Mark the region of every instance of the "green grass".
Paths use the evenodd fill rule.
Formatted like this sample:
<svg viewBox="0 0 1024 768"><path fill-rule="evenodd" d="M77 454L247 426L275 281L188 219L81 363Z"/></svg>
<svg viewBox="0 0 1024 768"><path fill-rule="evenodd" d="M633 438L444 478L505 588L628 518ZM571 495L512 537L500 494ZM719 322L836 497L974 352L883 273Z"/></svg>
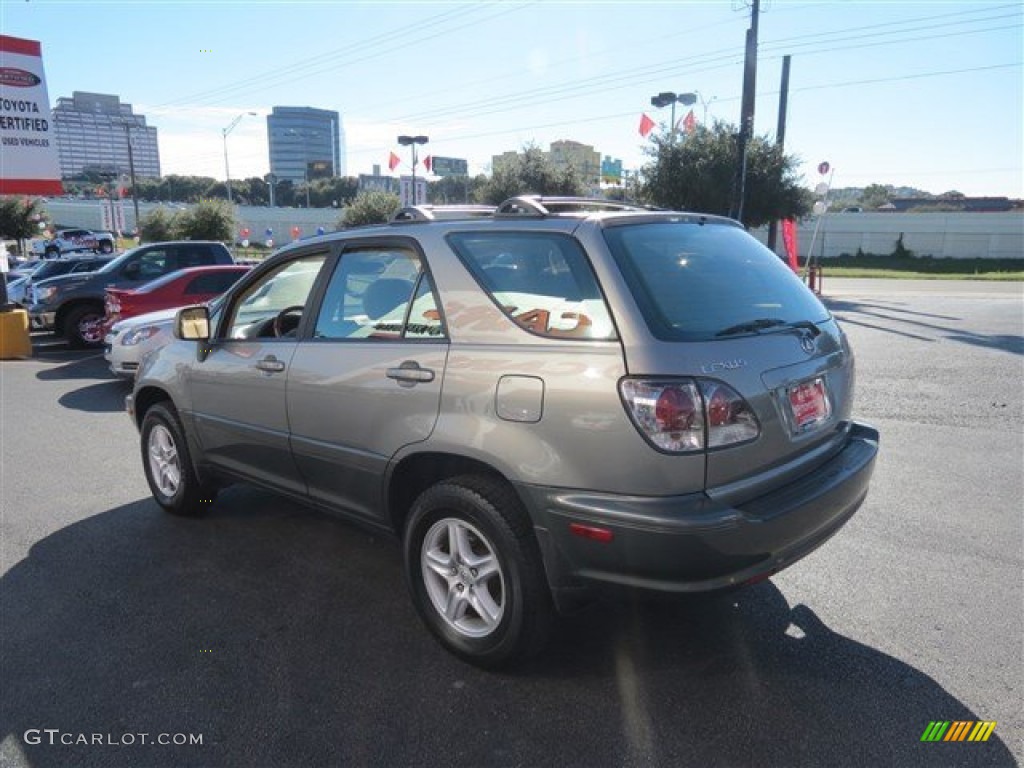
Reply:
<svg viewBox="0 0 1024 768"><path fill-rule="evenodd" d="M902 257L873 255L845 256L824 259L819 262L825 277L968 280L1011 281L1024 281L1024 259L936 259L929 257Z"/></svg>

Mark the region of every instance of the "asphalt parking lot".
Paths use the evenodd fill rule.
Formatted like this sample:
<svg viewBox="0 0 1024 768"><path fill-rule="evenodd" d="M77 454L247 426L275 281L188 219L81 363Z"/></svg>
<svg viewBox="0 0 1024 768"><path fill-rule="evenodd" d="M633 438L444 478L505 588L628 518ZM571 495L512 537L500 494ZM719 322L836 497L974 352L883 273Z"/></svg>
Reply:
<svg viewBox="0 0 1024 768"><path fill-rule="evenodd" d="M107 374L101 357L37 336L33 360L0 362L0 766L796 766L1009 766L1024 763L1024 383L1024 285L835 279L824 286L828 303L844 325L858 355L857 417L881 429L882 449L869 499L843 531L817 552L769 581L725 596L651 602L606 602L561 622L545 655L514 673L492 674L464 665L443 651L420 625L406 594L397 544L271 494L239 486L228 490L204 520L173 519L152 503L141 469L137 435L122 411L128 385ZM997 722L987 743L921 743L926 726L936 720Z"/></svg>

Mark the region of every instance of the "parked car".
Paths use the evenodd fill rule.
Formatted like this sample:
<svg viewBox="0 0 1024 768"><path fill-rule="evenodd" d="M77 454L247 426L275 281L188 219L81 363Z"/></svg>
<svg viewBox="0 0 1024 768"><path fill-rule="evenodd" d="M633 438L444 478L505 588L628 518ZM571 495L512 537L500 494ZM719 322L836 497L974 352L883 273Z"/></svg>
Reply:
<svg viewBox="0 0 1024 768"><path fill-rule="evenodd" d="M115 322L107 332L104 341L104 358L109 364L111 372L118 377L127 378L134 377L144 356L173 340L172 327L179 308L175 307L153 312L141 314Z"/></svg>
<svg viewBox="0 0 1024 768"><path fill-rule="evenodd" d="M528 655L541 647L553 615L608 587L679 593L727 589L763 580L818 548L850 519L866 496L878 449L878 431L853 420L854 355L836 320L799 278L733 220L698 213L656 212L609 201L523 197L504 202L491 216L448 220L427 209L404 210L393 224L342 231L287 246L238 282L214 308L185 308L175 317L175 340L144 358L126 408L140 432L144 473L156 502L170 513L194 515L207 510L222 485L241 480L277 490L400 538L410 595L421 619L447 649L473 663L492 667Z"/></svg>
<svg viewBox="0 0 1024 768"><path fill-rule="evenodd" d="M138 315L164 309L181 307L187 305L204 303L224 292L252 267L243 265L209 265L178 270L136 288L107 288L105 306L104 332L108 332L116 322Z"/></svg>
<svg viewBox="0 0 1024 768"><path fill-rule="evenodd" d="M105 231L94 231L86 229L65 229L55 232L53 238L31 241L31 249L35 254L47 258L57 258L63 255L76 252L88 251L109 254L113 254L117 242L116 237L113 233Z"/></svg>
<svg viewBox="0 0 1024 768"><path fill-rule="evenodd" d="M12 282L8 284L10 300L22 305L28 304L28 295L33 285L44 280L67 274L77 274L93 272L110 262L115 257L109 256L73 256L68 258L30 262L33 266L28 272L18 271L23 277L16 285Z"/></svg>
<svg viewBox="0 0 1024 768"><path fill-rule="evenodd" d="M94 273L65 275L37 283L31 288L29 313L32 327L38 330L51 330L65 337L71 347L89 347L101 345L105 334L103 326L105 293L108 288L138 287L152 280L183 268L213 264L233 264L232 256L224 244L210 241L173 241L148 244L125 252Z"/></svg>

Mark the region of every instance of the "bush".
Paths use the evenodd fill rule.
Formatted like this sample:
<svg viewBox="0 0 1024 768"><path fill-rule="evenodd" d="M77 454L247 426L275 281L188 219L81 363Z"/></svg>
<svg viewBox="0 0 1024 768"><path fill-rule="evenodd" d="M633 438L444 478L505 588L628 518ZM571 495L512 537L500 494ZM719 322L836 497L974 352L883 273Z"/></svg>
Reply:
<svg viewBox="0 0 1024 768"><path fill-rule="evenodd" d="M174 232L174 217L168 214L166 209L159 207L142 217L139 223L139 229L142 242L159 242L175 239Z"/></svg>
<svg viewBox="0 0 1024 768"><path fill-rule="evenodd" d="M397 195L376 190L359 192L352 204L345 209L339 222L339 226L346 227L352 227L370 224L386 223L390 218L400 207L400 200Z"/></svg>
<svg viewBox="0 0 1024 768"><path fill-rule="evenodd" d="M232 241L235 222L233 206L222 200L205 200L187 210L179 212L174 218L172 229L176 239L205 240L228 242Z"/></svg>

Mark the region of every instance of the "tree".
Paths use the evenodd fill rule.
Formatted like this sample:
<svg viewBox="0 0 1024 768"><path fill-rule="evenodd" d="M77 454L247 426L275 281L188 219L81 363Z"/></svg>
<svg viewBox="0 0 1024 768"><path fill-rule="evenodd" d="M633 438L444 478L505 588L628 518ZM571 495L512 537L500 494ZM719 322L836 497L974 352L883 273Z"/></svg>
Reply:
<svg viewBox="0 0 1024 768"><path fill-rule="evenodd" d="M557 169L540 148L534 145L527 145L514 159L503 163L493 170L491 178L476 191L476 198L479 202L497 205L511 197L527 194L576 196L586 194L586 188L575 169L571 166Z"/></svg>
<svg viewBox="0 0 1024 768"><path fill-rule="evenodd" d="M458 204L467 203L477 199L477 194L480 189L487 184L488 178L482 174L475 177L463 176L446 176L428 184L427 197L430 204Z"/></svg>
<svg viewBox="0 0 1024 768"><path fill-rule="evenodd" d="M39 208L39 201L28 197L21 197L6 196L0 198L0 238L16 240L29 239L38 235L40 231L39 222L44 220Z"/></svg>
<svg viewBox="0 0 1024 768"><path fill-rule="evenodd" d="M350 227L379 223L386 223L400 206L400 201L397 195L376 190L359 192L352 204L346 208L339 222L339 226Z"/></svg>
<svg viewBox="0 0 1024 768"><path fill-rule="evenodd" d="M167 210L162 207L158 207L141 218L139 228L141 242L159 242L175 239L174 230L175 226L174 217L168 214Z"/></svg>
<svg viewBox="0 0 1024 768"><path fill-rule="evenodd" d="M174 216L172 230L176 239L231 241L235 227L234 212L232 206L221 200L207 200L199 203L187 210L181 211Z"/></svg>
<svg viewBox="0 0 1024 768"><path fill-rule="evenodd" d="M684 135L665 133L655 136L647 153L653 160L642 169L644 179L639 188L640 200L660 207L725 215L729 214L738 155L736 128L717 121L713 127L700 126L692 133ZM757 227L774 220L804 216L808 210L805 198L796 177L797 157L785 155L775 142L765 137L753 137L747 145L747 169L743 224L748 227Z"/></svg>
<svg viewBox="0 0 1024 768"><path fill-rule="evenodd" d="M860 198L861 204L866 208L876 209L888 203L893 195L893 189L891 186L878 184L869 184L863 191Z"/></svg>

